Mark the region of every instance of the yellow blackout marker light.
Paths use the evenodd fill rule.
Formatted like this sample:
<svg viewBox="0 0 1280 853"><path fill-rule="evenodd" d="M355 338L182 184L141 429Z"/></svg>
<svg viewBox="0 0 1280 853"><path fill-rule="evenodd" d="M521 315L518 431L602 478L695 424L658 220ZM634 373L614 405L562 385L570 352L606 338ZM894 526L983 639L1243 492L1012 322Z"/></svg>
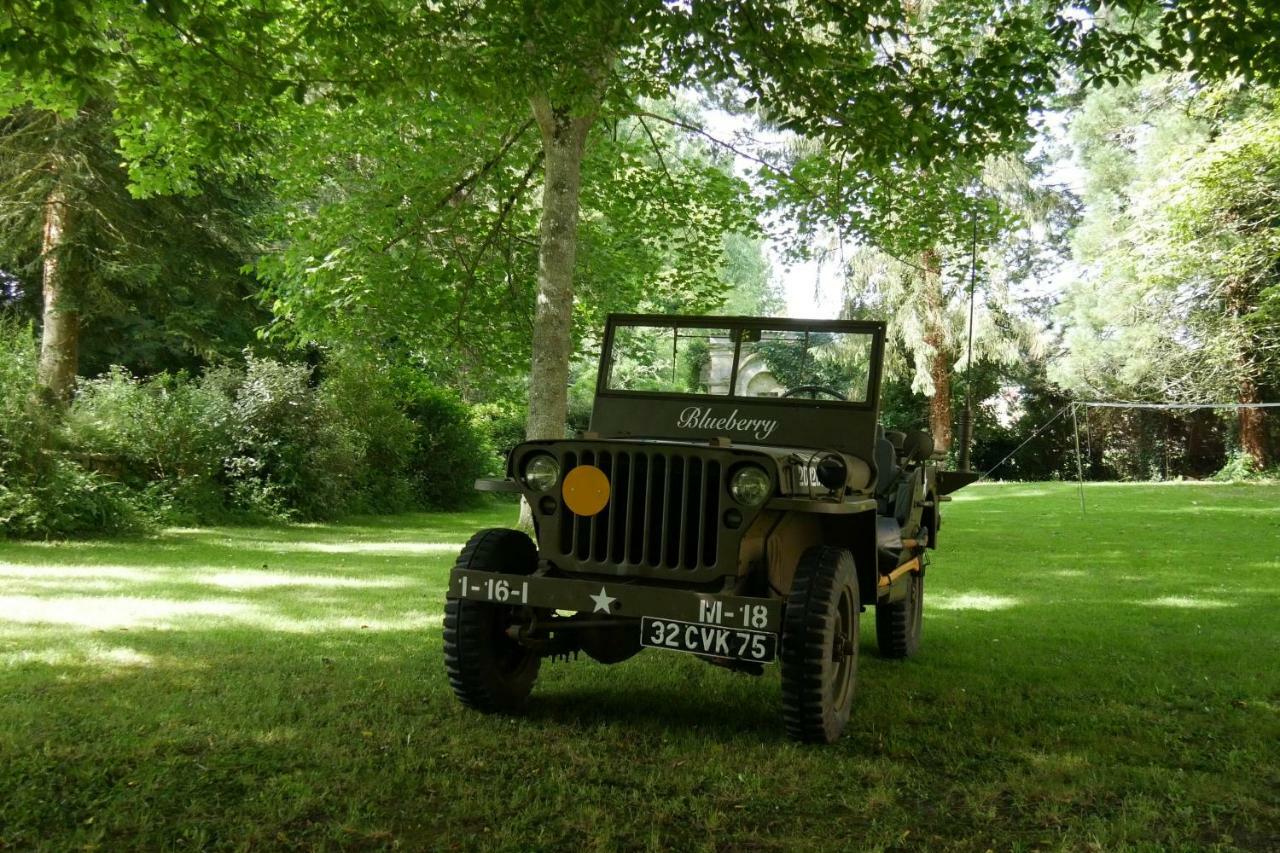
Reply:
<svg viewBox="0 0 1280 853"><path fill-rule="evenodd" d="M571 511L580 516L594 516L604 509L610 499L610 483L603 471L593 465L579 465L570 471L563 480L562 492L565 503Z"/></svg>

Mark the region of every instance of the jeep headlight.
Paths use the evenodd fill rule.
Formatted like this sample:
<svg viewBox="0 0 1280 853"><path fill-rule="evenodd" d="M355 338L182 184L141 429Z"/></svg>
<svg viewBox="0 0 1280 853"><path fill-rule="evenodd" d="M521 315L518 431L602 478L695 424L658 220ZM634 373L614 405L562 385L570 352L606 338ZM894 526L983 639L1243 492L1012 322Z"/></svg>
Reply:
<svg viewBox="0 0 1280 853"><path fill-rule="evenodd" d="M754 508L763 504L770 494L771 488L771 481L769 475L760 467L753 465L744 465L733 474L730 480L729 490L732 497L741 505Z"/></svg>
<svg viewBox="0 0 1280 853"><path fill-rule="evenodd" d="M542 453L531 456L525 463L523 473L523 481L530 488L536 491L548 491L558 482L560 474L560 467L556 459L549 454Z"/></svg>

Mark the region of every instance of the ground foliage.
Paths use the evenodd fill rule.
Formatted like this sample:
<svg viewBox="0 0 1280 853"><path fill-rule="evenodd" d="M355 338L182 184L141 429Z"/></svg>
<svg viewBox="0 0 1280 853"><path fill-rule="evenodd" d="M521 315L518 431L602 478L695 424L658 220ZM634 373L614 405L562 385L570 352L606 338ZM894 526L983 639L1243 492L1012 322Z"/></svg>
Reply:
<svg viewBox="0 0 1280 853"><path fill-rule="evenodd" d="M242 366L223 364L196 375L160 373L140 379L119 367L82 384L66 412L59 417L38 403L33 369L35 350L30 328L0 319L0 517L0 534L42 538L143 528L159 523L192 523L233 519L320 519L351 512L391 512L414 508L455 508L475 503L474 479L500 470L501 462L485 430L454 394L412 376L395 382L367 365L338 359L324 369L322 379L307 364L248 356Z"/></svg>
<svg viewBox="0 0 1280 853"><path fill-rule="evenodd" d="M680 655L649 652L612 669L585 660L544 666L527 718L479 716L460 707L449 692L438 643L447 569L473 529L510 523L514 510L356 520L338 525L174 530L146 539L64 545L0 544L0 841L9 846L338 848L653 849L1273 849L1279 842L1276 634L1273 606L1280 536L1274 512L1275 486L1089 486L1084 516L1072 484L1011 485L967 488L949 506L940 551L928 572L922 654L907 663L877 659L871 613L864 621L859 691L846 737L830 748L799 748L783 738L776 669L752 680Z"/></svg>

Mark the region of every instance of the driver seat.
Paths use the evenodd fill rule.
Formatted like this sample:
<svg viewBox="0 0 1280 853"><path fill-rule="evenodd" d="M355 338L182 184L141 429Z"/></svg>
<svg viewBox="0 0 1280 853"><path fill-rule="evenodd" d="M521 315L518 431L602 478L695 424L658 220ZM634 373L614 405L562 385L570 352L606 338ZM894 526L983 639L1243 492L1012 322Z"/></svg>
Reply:
<svg viewBox="0 0 1280 853"><path fill-rule="evenodd" d="M882 507L894 492L901 470L897 462L897 452L892 442L886 437L883 425L877 423L874 453L874 460L877 474L875 490L875 495L882 503ZM880 514L892 514L882 509Z"/></svg>
<svg viewBox="0 0 1280 853"><path fill-rule="evenodd" d="M895 566L902 548L902 527L896 511L899 502L902 470L898 464L898 452L893 441L886 436L883 425L877 424L874 450L876 473L875 496L877 500L876 533L878 559L882 571L889 571Z"/></svg>

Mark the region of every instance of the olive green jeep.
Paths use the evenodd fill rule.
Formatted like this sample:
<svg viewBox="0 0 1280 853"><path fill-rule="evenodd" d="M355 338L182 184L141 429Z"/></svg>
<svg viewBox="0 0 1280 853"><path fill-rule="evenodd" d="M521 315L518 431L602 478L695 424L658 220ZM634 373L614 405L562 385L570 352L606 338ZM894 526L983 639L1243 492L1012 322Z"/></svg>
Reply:
<svg viewBox="0 0 1280 853"><path fill-rule="evenodd" d="M484 712L516 710L527 700L542 659L586 655L604 664L624 661L646 647L692 654L718 666L758 675L775 660L780 668L785 728L798 741L832 742L849 719L856 678L860 612L874 604L878 651L887 658L909 658L919 649L927 550L937 546L941 503L974 475L939 471L929 434L887 432L877 423L885 326L877 322L615 315L607 323L590 428L581 438L524 442L510 453L506 479L479 481L478 489L519 492L531 507L536 540L514 529L480 530L464 547L450 576L444 623L445 664L452 687L463 704Z"/></svg>

